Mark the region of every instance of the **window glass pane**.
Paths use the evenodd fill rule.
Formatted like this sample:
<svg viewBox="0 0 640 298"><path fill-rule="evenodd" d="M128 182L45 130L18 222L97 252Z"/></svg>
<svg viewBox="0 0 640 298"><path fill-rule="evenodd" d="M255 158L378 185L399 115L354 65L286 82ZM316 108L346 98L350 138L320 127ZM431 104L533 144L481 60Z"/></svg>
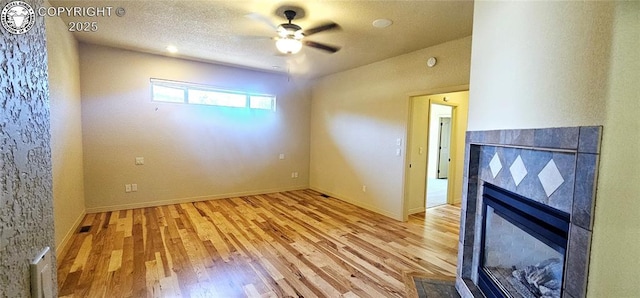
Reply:
<svg viewBox="0 0 640 298"><path fill-rule="evenodd" d="M275 111L276 107L276 97L273 95L255 95L239 90L234 90L216 89L214 86L200 85L184 82L170 81L151 78L152 96L152 101L194 104L216 106L257 109Z"/></svg>
<svg viewBox="0 0 640 298"><path fill-rule="evenodd" d="M155 101L166 102L185 103L184 94L184 90L179 88L174 88L156 85L152 85L153 99Z"/></svg>
<svg viewBox="0 0 640 298"><path fill-rule="evenodd" d="M275 106L275 97L269 96L250 96L250 108L257 109L274 110Z"/></svg>
<svg viewBox="0 0 640 298"><path fill-rule="evenodd" d="M246 95L240 94L209 91L193 89L189 89L188 92L189 103L210 105L232 107L246 107Z"/></svg>

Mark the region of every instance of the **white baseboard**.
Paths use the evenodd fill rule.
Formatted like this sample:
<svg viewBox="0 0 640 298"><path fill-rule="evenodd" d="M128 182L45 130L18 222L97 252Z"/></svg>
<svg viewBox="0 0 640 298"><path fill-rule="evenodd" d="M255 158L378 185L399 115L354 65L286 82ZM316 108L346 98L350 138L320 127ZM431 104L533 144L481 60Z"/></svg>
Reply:
<svg viewBox="0 0 640 298"><path fill-rule="evenodd" d="M262 190L220 194L214 195L191 197L156 201L152 201L136 203L118 205L91 207L87 208L86 213L92 213L108 212L115 211L133 209L153 207L166 205L186 203L219 199L230 198L242 196L247 196L271 193L300 190L307 189L310 187L306 186L298 186L287 188L268 189Z"/></svg>
<svg viewBox="0 0 640 298"><path fill-rule="evenodd" d="M318 192L323 193L335 198L351 204L385 216L399 221L403 221L401 213L400 215L388 212L389 211L384 210L372 205L360 202L339 194L324 190L320 188L314 187L309 187L309 188Z"/></svg>
<svg viewBox="0 0 640 298"><path fill-rule="evenodd" d="M426 209L423 205L422 207L413 208L408 210L408 213L409 215L417 213L424 212L426 211Z"/></svg>
<svg viewBox="0 0 640 298"><path fill-rule="evenodd" d="M87 213L85 209L75 221L72 226L70 230L67 231L67 232L61 241L61 242L56 244L56 257L58 260L65 255L69 245L72 237L82 223L83 220Z"/></svg>

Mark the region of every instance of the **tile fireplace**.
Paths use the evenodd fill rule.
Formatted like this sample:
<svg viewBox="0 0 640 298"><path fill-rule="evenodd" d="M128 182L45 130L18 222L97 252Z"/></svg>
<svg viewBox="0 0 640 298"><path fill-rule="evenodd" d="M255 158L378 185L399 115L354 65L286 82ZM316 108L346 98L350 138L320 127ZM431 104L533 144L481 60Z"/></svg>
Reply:
<svg viewBox="0 0 640 298"><path fill-rule="evenodd" d="M482 131L467 132L464 182L456 288L462 297L562 297L577 298L586 296L587 281L598 163L602 127L566 127L538 129Z"/></svg>

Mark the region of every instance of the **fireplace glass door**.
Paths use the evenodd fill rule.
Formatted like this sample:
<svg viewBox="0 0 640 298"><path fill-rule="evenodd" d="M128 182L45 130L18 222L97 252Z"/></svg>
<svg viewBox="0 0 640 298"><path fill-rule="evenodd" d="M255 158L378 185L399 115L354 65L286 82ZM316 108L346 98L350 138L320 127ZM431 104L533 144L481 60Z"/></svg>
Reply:
<svg viewBox="0 0 640 298"><path fill-rule="evenodd" d="M566 231L557 231L553 225L546 224L543 216L536 216L541 210L531 211L526 208L541 208L534 204L524 204L521 197L515 203L506 201L503 193L497 192L501 196L497 199L491 196L485 196L483 238L479 276L481 287L488 297L561 297L563 276L564 260L566 245ZM489 194L495 193L489 190Z"/></svg>

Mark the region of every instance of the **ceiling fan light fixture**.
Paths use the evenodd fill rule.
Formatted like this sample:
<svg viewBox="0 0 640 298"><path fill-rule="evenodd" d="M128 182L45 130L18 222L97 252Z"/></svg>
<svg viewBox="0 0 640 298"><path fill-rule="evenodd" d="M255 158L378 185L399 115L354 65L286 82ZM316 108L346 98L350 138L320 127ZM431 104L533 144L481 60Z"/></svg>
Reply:
<svg viewBox="0 0 640 298"><path fill-rule="evenodd" d="M294 38L288 37L284 38L281 38L276 41L276 46L278 50L282 53L287 54L294 54L298 53L301 49L302 45L301 41Z"/></svg>

